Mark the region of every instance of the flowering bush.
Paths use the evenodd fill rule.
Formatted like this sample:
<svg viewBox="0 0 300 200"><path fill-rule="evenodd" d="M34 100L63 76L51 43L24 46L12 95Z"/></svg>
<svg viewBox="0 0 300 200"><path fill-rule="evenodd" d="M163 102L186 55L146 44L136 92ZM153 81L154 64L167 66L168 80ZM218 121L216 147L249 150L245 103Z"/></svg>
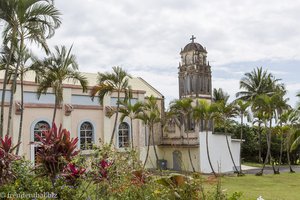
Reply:
<svg viewBox="0 0 300 200"><path fill-rule="evenodd" d="M17 160L19 157L12 153L13 151L19 144L13 147L12 144L12 138L7 135L3 138L5 139L0 138L0 186L14 179L14 174L11 167L13 161Z"/></svg>

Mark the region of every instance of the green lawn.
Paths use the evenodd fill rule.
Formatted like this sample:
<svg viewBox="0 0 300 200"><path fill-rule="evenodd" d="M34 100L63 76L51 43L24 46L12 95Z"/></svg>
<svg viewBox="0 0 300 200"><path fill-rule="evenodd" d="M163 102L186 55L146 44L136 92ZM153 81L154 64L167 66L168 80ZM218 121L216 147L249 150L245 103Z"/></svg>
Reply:
<svg viewBox="0 0 300 200"><path fill-rule="evenodd" d="M234 192L242 192L243 194L242 199L249 200L256 200L258 196L262 196L265 200L295 200L300 199L300 174L298 173L293 174L287 173L276 175L266 175L262 176L248 175L241 177L232 177L226 176L222 178L222 189L226 190L226 193L231 194Z"/></svg>

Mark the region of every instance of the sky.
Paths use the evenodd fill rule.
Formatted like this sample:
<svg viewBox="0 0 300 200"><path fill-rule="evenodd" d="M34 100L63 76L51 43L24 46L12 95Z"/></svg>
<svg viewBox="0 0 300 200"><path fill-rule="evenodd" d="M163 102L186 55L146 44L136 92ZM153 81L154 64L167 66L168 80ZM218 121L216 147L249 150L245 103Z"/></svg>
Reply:
<svg viewBox="0 0 300 200"><path fill-rule="evenodd" d="M212 67L213 87L222 89L231 95L231 99L235 99L235 95L239 90L239 81L246 72L250 72L257 67L262 67L272 73L286 85L291 106L299 100L295 96L300 90L300 25L300 0L242 0L212 0L208 1L198 0L102 0L76 0L68 1L56 0L55 4L62 14L62 25L56 32L55 36L49 40L50 46L59 45L73 46L73 52L77 57L80 71L91 72L100 72L111 71L112 66L120 66L133 76L140 76L161 92L165 96L167 105L170 100L178 98L178 65L180 61L180 51L190 40L191 35L195 35L196 41L206 48L208 52L208 59Z"/></svg>

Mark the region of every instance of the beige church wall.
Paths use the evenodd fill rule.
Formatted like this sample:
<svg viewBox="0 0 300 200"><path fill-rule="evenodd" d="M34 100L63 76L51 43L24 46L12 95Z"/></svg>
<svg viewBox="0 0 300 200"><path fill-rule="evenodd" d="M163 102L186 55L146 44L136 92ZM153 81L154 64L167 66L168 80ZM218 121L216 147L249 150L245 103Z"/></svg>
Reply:
<svg viewBox="0 0 300 200"><path fill-rule="evenodd" d="M53 115L53 108L26 108L25 106L24 113L23 125L22 138L22 146L23 152L21 149L21 154L24 153L26 158L30 160L30 147L29 143L30 143L33 136L33 131L32 133L35 124L39 121L45 121L51 124ZM57 125L57 127L59 127L61 120L61 109L57 109L57 116L55 121ZM19 120L16 120L16 127L19 127ZM15 137L17 137L17 133L15 131Z"/></svg>
<svg viewBox="0 0 300 200"><path fill-rule="evenodd" d="M95 145L100 146L99 138L102 142L103 140L103 135L105 131L103 128L103 110L101 109L74 109L71 114L72 125L71 129L71 133L72 137L78 137L79 135L80 125L84 122L86 121L91 123L93 125L95 137L94 138Z"/></svg>
<svg viewBox="0 0 300 200"><path fill-rule="evenodd" d="M182 154L182 161L181 166L183 171L192 171L192 167L190 164L190 162L188 154L188 150L187 148L179 147L178 148L172 147L166 147L156 146L157 152L158 154L158 158L162 160L167 160L167 169L172 171L173 167L173 152L176 151L180 151ZM190 148L193 164L196 171L200 171L200 169L199 148ZM146 164L146 168L155 168L155 154L153 148L153 146L150 146L149 155L148 160ZM147 147L141 147L140 150L140 160L144 163L146 157L147 151Z"/></svg>
<svg viewBox="0 0 300 200"><path fill-rule="evenodd" d="M150 145L149 154L147 162L145 166L147 168L151 169L156 168L156 159L154 150L152 145ZM146 158L147 150L147 146L144 146L139 148L140 152L140 160L143 165L144 163ZM161 156L163 152L162 152L160 148L159 149L157 145L156 148L158 155L159 159L161 159Z"/></svg>
<svg viewBox="0 0 300 200"><path fill-rule="evenodd" d="M160 151L160 155L159 158L162 159L167 160L167 168L172 170L174 166L173 165L173 152L176 151L180 151L182 155L182 161L181 166L183 171L193 171L190 162L188 152L188 148L184 147L159 147ZM196 171L200 171L200 165L199 152L199 148L190 148L191 155L193 164Z"/></svg>

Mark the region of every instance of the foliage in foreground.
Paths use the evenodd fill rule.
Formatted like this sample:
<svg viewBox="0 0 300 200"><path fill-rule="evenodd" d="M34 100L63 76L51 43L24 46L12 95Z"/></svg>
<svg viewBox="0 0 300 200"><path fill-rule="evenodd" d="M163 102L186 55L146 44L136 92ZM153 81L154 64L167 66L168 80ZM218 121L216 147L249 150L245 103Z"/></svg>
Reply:
<svg viewBox="0 0 300 200"><path fill-rule="evenodd" d="M37 160L38 163L34 166L31 162L27 161L23 158L9 160L10 174L13 178L0 185L0 191L4 194L12 193L19 194L55 194L57 198L64 199L169 199L238 199L242 195L236 192L229 198L221 189L221 185L219 181L213 182L213 190L204 189L203 185L206 180L199 174L195 173L187 176L175 173L165 173L169 175L162 175L161 172L150 172L144 169L140 161L138 161L136 152L131 150L120 152L116 151L105 145L101 148L95 147L93 152L89 156L83 155L78 155L74 148L77 144L77 138L72 139L69 132L63 128L57 129L54 124L52 129L43 133L44 137L39 137ZM4 145L8 143L10 154L12 149L11 140L5 138L1 147L1 151L8 148Z"/></svg>

